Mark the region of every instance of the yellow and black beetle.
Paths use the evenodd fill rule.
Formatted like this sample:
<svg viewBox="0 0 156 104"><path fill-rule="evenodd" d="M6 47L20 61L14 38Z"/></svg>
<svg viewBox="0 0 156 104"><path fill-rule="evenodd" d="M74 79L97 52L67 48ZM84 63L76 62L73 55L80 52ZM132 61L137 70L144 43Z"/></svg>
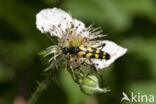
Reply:
<svg viewBox="0 0 156 104"><path fill-rule="evenodd" d="M110 59L110 55L107 53L99 49L94 48L89 46L80 45L80 46L71 47L67 48L67 47L62 48L62 51L65 55L69 53L69 54L73 55L77 55L79 57L88 58L92 59L90 58L98 59L102 59L109 60Z"/></svg>

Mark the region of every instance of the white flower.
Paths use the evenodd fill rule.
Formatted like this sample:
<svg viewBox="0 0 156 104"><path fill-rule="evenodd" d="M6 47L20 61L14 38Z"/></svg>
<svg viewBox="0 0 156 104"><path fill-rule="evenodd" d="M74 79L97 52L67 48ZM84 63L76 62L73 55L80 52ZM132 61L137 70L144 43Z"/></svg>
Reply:
<svg viewBox="0 0 156 104"><path fill-rule="evenodd" d="M72 35L77 36L76 38L86 37L89 41L90 40L94 38L98 38L96 37L101 36L101 31L95 31L99 29L96 29L98 28L91 30L92 28L91 27L87 28L85 26L81 21L77 20L76 19L71 17L69 14L62 10L57 8L52 8L50 9L45 9L39 12L36 16L36 24L38 29L43 33L50 33L51 36L55 36L59 37L60 40L66 41L66 39L73 38ZM105 45L103 49L101 50L107 52L111 57L110 59L106 61L105 59L91 59L94 64L100 69L102 69L109 66L112 63L118 58L126 53L127 49L122 47L118 45L113 42L109 41L95 41L90 43L95 43L90 47L97 46L102 43L105 43ZM86 44L88 42L87 40ZM87 44L90 45L92 44Z"/></svg>
<svg viewBox="0 0 156 104"><path fill-rule="evenodd" d="M74 21L75 26L76 26L80 27L77 29L77 33L81 32L85 27L84 23L82 23L82 22L72 18L69 14L62 10L57 8L51 8L53 9L48 8L50 9L45 9L40 11L36 16L36 24L38 29L43 33L48 33L48 32L53 36L57 36L61 38L62 38L62 34L59 33L60 30L57 30L53 31L54 26L57 27L61 24L61 25L60 29L61 28L64 33L67 28L70 28L71 24L70 23ZM87 37L88 37L88 33L84 33L86 34L82 34Z"/></svg>
<svg viewBox="0 0 156 104"><path fill-rule="evenodd" d="M98 45L104 43L106 44L102 50L103 51L104 51L110 54L111 58L108 60L94 59L92 59L92 62L96 65L97 65L99 69L103 69L103 68L107 67L112 63L118 58L123 55L127 52L127 49L125 48L123 48L115 43L107 40L103 41L100 41L102 42L95 44Z"/></svg>

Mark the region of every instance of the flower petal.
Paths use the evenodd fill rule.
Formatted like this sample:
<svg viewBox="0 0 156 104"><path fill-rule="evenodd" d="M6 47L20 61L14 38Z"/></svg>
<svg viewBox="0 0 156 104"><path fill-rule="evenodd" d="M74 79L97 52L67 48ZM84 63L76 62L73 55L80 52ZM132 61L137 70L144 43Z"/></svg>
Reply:
<svg viewBox="0 0 156 104"><path fill-rule="evenodd" d="M107 61L103 59L102 60L100 59L92 59L92 62L95 64L97 64L97 66L99 69L103 69L103 68L107 67L112 63L118 58L123 55L127 52L127 49L125 48L123 48L115 43L107 40L105 41L100 42L102 43L98 43L95 45L101 45L99 44L105 43L106 44L102 50L103 51L108 52L106 53L110 54L111 58L108 60Z"/></svg>
<svg viewBox="0 0 156 104"><path fill-rule="evenodd" d="M70 25L71 22L74 23L75 27L78 26L77 31L77 33L81 32L84 28L85 30L85 26L83 22L82 24L82 22L72 18L69 14L62 10L57 8L51 8L47 9L44 9L39 12L36 16L36 24L38 29L43 33L50 33L52 37L53 36L58 36L60 39L62 36L62 34L60 33L65 32L66 29L71 27L71 23ZM81 35L88 36L88 35L89 34L85 33ZM53 28L55 25L55 29Z"/></svg>

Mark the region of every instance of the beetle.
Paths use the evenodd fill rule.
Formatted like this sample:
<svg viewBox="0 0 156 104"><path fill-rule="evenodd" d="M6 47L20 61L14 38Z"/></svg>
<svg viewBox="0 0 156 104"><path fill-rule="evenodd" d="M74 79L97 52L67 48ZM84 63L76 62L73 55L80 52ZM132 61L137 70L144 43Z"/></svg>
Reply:
<svg viewBox="0 0 156 104"><path fill-rule="evenodd" d="M66 54L77 55L79 57L87 58L92 59L102 59L109 60L110 58L110 54L109 54L106 52L99 49L94 48L89 46L79 45L81 46L76 46L67 48L67 47L62 48L62 52L66 55Z"/></svg>

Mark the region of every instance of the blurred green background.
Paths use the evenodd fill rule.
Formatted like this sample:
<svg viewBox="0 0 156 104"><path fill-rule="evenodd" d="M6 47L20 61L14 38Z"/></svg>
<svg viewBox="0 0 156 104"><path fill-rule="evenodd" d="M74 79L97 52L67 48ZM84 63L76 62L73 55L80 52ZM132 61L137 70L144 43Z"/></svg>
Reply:
<svg viewBox="0 0 156 104"><path fill-rule="evenodd" d="M122 93L123 91L129 95L131 92L144 94L149 95L153 95L156 97L156 0L0 0L0 104L23 104L24 100L28 99L37 87L36 80L41 81L44 77L41 73L48 65L46 61L49 59L39 56L37 53L43 50L47 47L53 44L47 37L45 34L41 34L36 28L35 19L35 15L42 9L47 8L58 7L71 12L73 16L82 21L88 26L94 22L95 26L100 26L104 29L104 34L109 35L104 39L114 41L124 47L128 48L128 52L114 63L110 67L100 71L102 73L105 86L110 86L112 91L108 93L104 94L98 94L94 96L87 96L82 94L78 86L73 82L68 73L61 70L57 73L57 78L59 85L55 83L51 83L47 89L40 97L36 104L121 104ZM123 104L131 104L125 101L124 100ZM136 103L139 104L146 104L144 103ZM156 103L156 98L154 104Z"/></svg>

